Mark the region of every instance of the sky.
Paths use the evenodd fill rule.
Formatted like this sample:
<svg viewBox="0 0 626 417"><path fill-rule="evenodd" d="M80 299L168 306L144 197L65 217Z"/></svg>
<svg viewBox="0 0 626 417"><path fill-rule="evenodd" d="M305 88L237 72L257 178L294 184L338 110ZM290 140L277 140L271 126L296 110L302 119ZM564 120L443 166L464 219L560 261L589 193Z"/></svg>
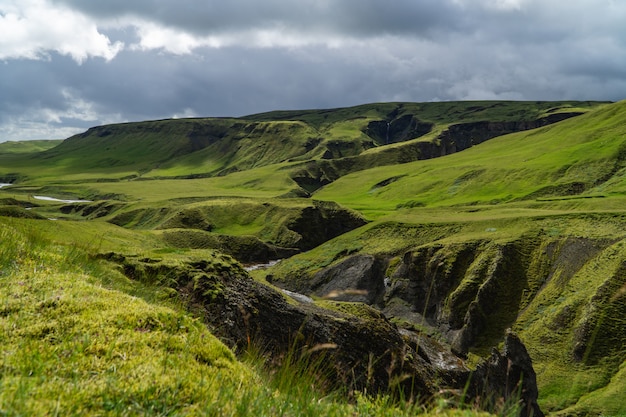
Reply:
<svg viewBox="0 0 626 417"><path fill-rule="evenodd" d="M626 0L151 0L0 0L0 140L63 139L97 125L121 122L183 117L238 116L274 110L332 108L375 102L474 100L626 100Z"/></svg>

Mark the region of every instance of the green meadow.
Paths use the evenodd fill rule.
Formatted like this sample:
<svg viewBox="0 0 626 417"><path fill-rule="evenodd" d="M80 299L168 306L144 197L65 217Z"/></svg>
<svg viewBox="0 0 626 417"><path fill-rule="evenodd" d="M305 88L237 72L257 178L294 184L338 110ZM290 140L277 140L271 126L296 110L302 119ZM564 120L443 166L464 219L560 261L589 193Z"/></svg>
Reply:
<svg viewBox="0 0 626 417"><path fill-rule="evenodd" d="M0 189L0 324L3 328L0 382L0 415L383 415L487 415L471 405L435 400L428 405L381 395L351 394L317 384L315 368L302 357L272 369L253 345L243 353L220 341L190 307L160 281L132 280L104 255L178 263L200 259L240 270L240 264L263 263L273 257L286 258L274 266L250 272L250 277L263 284L305 291L313 276L359 253L385 259L390 278L409 253L436 252L443 269L453 275L465 249L474 251L451 294L441 302L442 311L448 315L472 288L485 287L478 271L510 267L501 276L523 277L523 289L514 304L507 297L516 281L497 281L500 305L470 350L468 363L476 362L502 341L504 327L510 327L525 342L537 373L540 406L547 415L626 415L626 274L626 102L461 102L453 103L380 103L340 109L271 112L239 118L162 120L97 127L63 141L0 143L0 183L11 184ZM511 265L491 263L510 248L517 254ZM443 330L433 325L424 331L446 343ZM87 202L42 201L41 196ZM444 135L462 128L456 141ZM463 140L474 145L453 152ZM338 226L354 221L349 231ZM512 413L503 407L494 414ZM326 234L310 238L324 228Z"/></svg>

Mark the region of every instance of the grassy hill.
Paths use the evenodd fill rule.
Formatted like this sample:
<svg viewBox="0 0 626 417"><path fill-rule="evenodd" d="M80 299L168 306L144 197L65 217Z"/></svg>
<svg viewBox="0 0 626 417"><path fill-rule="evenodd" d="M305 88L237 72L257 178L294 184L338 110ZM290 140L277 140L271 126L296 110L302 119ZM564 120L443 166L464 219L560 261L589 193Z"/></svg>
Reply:
<svg viewBox="0 0 626 417"><path fill-rule="evenodd" d="M0 219L3 223L1 279L5 289L3 325L35 329L10 334L11 353L28 344L28 353L42 349L37 364L23 365L32 355L4 357L2 412L23 413L51 410L57 397L64 406L77 398L72 414L89 410L85 389L110 400L111 415L130 406L137 414L157 410L181 414L210 409L214 396L190 393L188 386L197 383L210 392L216 382L192 379L197 375L215 375L235 406L223 415L237 415L253 403L262 413L277 407L299 407L287 415L367 413L399 416L416 410L379 409L366 397L353 404L315 399L321 409L297 402L292 391L257 382L265 377L258 366L244 363L216 340L160 285L130 281L113 265L92 259L107 254L145 260L145 264L199 258L222 262L220 251L248 263L290 256L273 267L250 272L257 281L310 295L321 305L329 304L320 289L348 270L351 260L370 256L383 267L366 273L382 292L372 304L402 328L419 331L469 356L470 363L500 342L507 327L517 332L529 349L537 372L541 407L553 415L626 414L624 367L626 338L624 252L626 103L564 102L461 102L457 103L379 103L340 109L272 112L239 118L166 120L96 127L50 148L0 148L0 181L13 184L0 190ZM111 351L99 356L99 364L85 364L101 335L133 348L126 356L161 358L150 363L123 362ZM142 369L157 385L124 385L134 366ZM90 328L94 309L104 309L100 331ZM38 200L40 195L93 201L72 203ZM56 375L74 388L62 394L53 387ZM42 402L32 401L25 393L41 384ZM192 348L181 352L168 344L185 338ZM78 351L54 367L51 362L65 351ZM77 313L71 324L61 319L63 308ZM106 371L120 360L120 376L110 376ZM138 331L147 320L160 323L148 332ZM192 353L207 338L210 352ZM163 403L149 403L157 391L165 393ZM121 313L114 305L131 303L133 308ZM170 375L165 371L171 364L181 371ZM183 321L185 331L167 324ZM52 340L60 340L58 347L43 347ZM79 307L72 299L90 300ZM71 377L70 366L79 366Z"/></svg>
<svg viewBox="0 0 626 417"><path fill-rule="evenodd" d="M333 200L360 209L392 210L413 205L422 206L439 206L493 204L561 198L604 197L622 193L624 160L626 154L625 133L626 103L621 102L557 124L501 137L446 158L415 162L405 165L387 166L349 175L329 185L316 194L316 198Z"/></svg>
<svg viewBox="0 0 626 417"><path fill-rule="evenodd" d="M237 119L213 118L152 121L95 127L82 134L76 135L64 141L58 146L35 155L28 155L27 159L0 157L1 164L0 175L15 174L28 160L35 169L28 172L30 179L63 177L73 180L114 180L134 178L192 177L212 177L274 164L302 162L323 159L338 159L357 156L369 149L373 151L393 143L416 141L434 141L449 125L477 122L547 123L582 113L603 104L594 102L471 102L467 103L397 103L373 104L333 110L314 110L302 112L278 112L250 116ZM510 126L498 134L521 129L525 126ZM397 162L390 158L389 163Z"/></svg>
<svg viewBox="0 0 626 417"><path fill-rule="evenodd" d="M0 143L0 154L30 153L32 153L44 151L54 147L60 144L63 140L32 140L28 141L9 141Z"/></svg>
<svg viewBox="0 0 626 417"><path fill-rule="evenodd" d="M150 252L146 239L106 225L99 225L85 234L80 231L84 225L68 222L64 224L56 223L50 228L23 220L0 217L0 323L3 354L0 360L0 412L4 415L206 415L229 416L268 415L316 416L369 415L407 416L419 414L467 417L490 415L479 411L440 408L429 411L413 403L398 404L387 398L372 398L362 395L353 403L346 402L341 393L324 391L320 383L302 361L288 363L270 373L264 362L265 358L253 350L237 356L221 342L195 317L161 287L129 280L109 264L91 257L95 244L119 250L118 238L128 248ZM210 263L228 262L227 258L210 251L195 254ZM99 243L90 239L98 234L103 238Z"/></svg>

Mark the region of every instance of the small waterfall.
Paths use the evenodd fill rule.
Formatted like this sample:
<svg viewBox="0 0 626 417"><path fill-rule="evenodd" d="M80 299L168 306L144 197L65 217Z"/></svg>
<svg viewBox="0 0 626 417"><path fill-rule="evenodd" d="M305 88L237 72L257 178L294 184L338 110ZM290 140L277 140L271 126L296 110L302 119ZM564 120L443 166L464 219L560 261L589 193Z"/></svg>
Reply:
<svg viewBox="0 0 626 417"><path fill-rule="evenodd" d="M387 122L386 139L385 144L389 144L389 138L390 126L390 122Z"/></svg>

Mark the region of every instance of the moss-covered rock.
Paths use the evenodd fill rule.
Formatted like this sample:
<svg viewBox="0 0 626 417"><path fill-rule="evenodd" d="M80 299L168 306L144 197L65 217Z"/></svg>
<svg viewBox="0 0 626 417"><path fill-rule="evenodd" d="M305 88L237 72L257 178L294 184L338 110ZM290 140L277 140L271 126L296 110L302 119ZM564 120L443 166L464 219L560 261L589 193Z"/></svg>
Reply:
<svg viewBox="0 0 626 417"><path fill-rule="evenodd" d="M292 355L294 350L302 354L318 356L323 360L325 374L338 386L349 387L349 391L365 391L369 393L397 393L411 398L428 399L441 389L461 390L471 384L471 392L483 392L488 386L485 378L470 378L471 371L443 345L418 332L399 329L378 311L361 303L325 301L318 305L311 303L290 303L280 292L253 280L239 267L225 258L218 255L217 259L174 263L167 261L130 259L120 256L109 256L110 259L122 264L125 272L129 277L165 284L176 290L181 298L220 338L237 351L243 351L251 345L261 346L276 360ZM508 399L511 393L504 389L507 385L501 374L490 378L488 383L496 385L499 380L502 387L492 390L494 398ZM523 387L530 393L536 393L536 386L524 383Z"/></svg>

